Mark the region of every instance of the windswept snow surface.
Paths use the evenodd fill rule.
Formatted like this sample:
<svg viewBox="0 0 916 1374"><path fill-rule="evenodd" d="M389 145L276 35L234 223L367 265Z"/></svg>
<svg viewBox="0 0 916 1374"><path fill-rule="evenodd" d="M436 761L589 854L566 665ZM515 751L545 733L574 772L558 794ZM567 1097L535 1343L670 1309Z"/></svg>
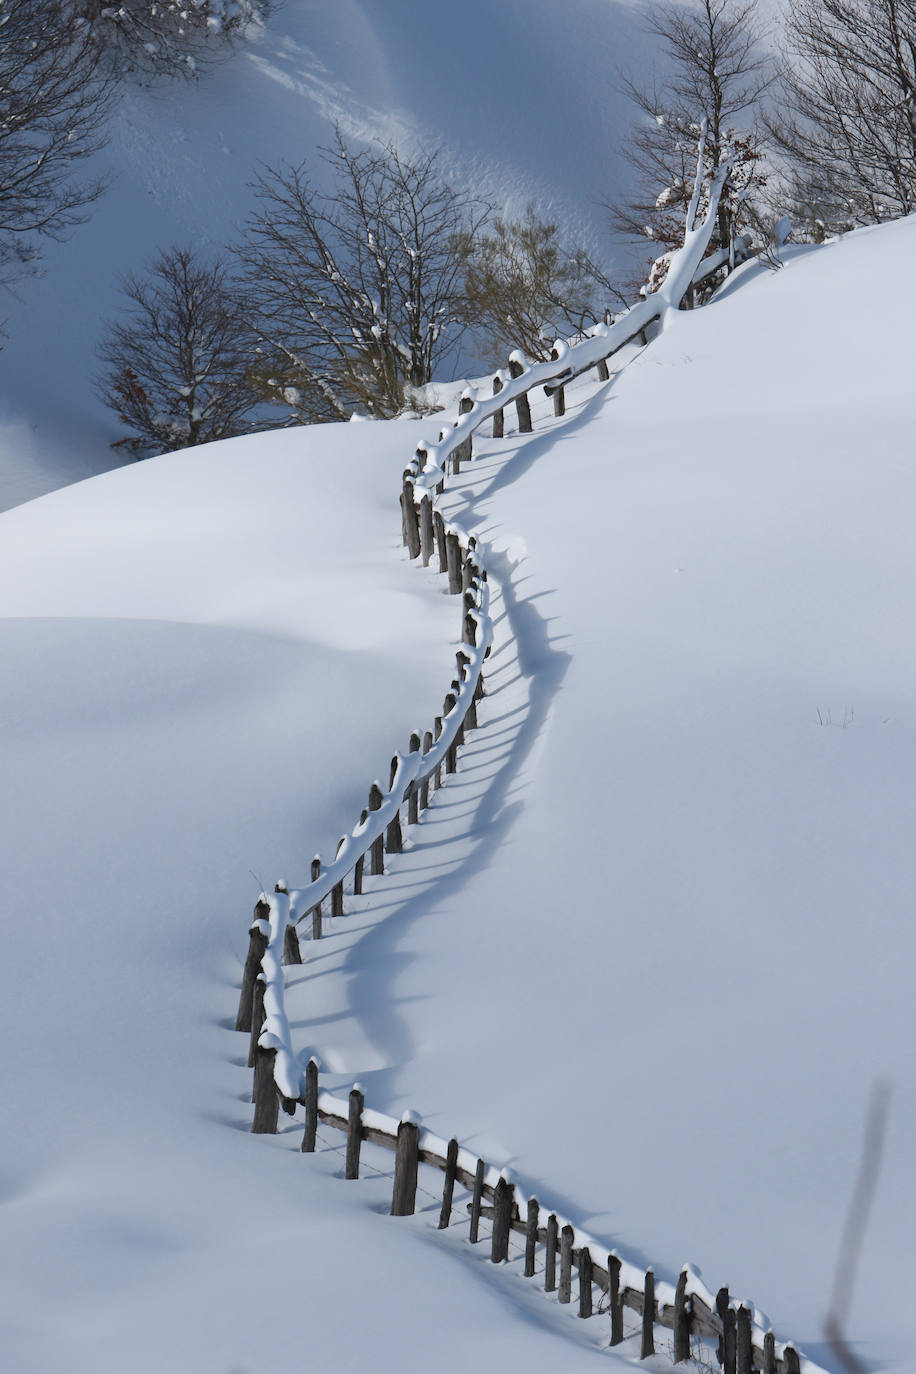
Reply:
<svg viewBox="0 0 916 1374"><path fill-rule="evenodd" d="M491 573L496 640L488 667L489 692L454 785L440 796L382 890L370 928L356 921L289 995L290 1016L309 1014L308 1045L363 1083L369 1103L393 1114L415 1105L433 1128L514 1167L521 1185L667 1279L692 1259L710 1286L753 1301L818 1363L838 1368L822 1336L838 1245L858 1168L871 1085L882 1075L894 1084L886 1151L846 1324L854 1349L874 1369L912 1369L916 1280L912 1242L916 1078L912 1026L916 654L912 634L915 569L911 321L916 300L916 221L904 221L791 257L780 273L747 267L708 309L674 317L665 333L606 389L589 382L570 392L567 419L539 424L531 440L482 441L475 462L451 489L454 515L480 534Z"/></svg>
<svg viewBox="0 0 916 1374"><path fill-rule="evenodd" d="M364 1368L368 1349L377 1368L466 1370L485 1356L506 1368L529 1368L547 1352L577 1370L593 1360L584 1337L573 1347L543 1332L441 1243L430 1244L430 1214L403 1223L389 1220L391 1156L374 1159L387 1175L358 1185L343 1183L341 1157L330 1148L303 1160L298 1126L272 1140L252 1136L247 1037L231 1032L252 904L262 884L306 873L313 851L355 821L374 773L386 779L390 754L439 709L453 665L457 604L407 563L400 547L396 497L405 456L417 441L415 424L329 426L215 445L121 470L50 495L0 516L2 797L4 948L0 987L5 1054L0 1093L0 1363L5 1374L145 1374Z"/></svg>

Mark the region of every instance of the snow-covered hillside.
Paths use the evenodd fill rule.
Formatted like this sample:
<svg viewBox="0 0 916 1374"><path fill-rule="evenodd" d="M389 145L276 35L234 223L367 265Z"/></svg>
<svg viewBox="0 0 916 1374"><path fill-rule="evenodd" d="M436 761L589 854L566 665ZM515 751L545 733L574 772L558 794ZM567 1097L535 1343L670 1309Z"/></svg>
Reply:
<svg viewBox="0 0 916 1374"><path fill-rule="evenodd" d="M309 0L283 0L263 33L201 82L128 89L112 123L112 141L98 161L114 174L111 189L68 243L48 246L40 280L23 280L0 312L9 332L0 361L0 509L123 461L107 445L121 435L116 420L93 394L94 352L104 321L119 311L118 281L125 272L141 270L159 249L189 242L214 253L236 240L252 204L248 184L258 163L298 162L331 140L335 121L355 140L396 141L407 150L440 146L446 173L519 213L530 200L596 245L603 240L607 214L597 203L620 181L619 134L631 118L612 73L641 60L645 44L637 41L639 9L572 0L560 7L545 0L472 0L444 22L442 9L423 0L351 0L324 6Z"/></svg>
<svg viewBox="0 0 916 1374"><path fill-rule="evenodd" d="M374 1108L418 1108L431 1126L514 1168L522 1185L666 1278L686 1259L768 1311L778 1331L832 1369L821 1326L874 1076L895 1083L887 1152L847 1328L872 1366L912 1367L911 1138L916 1122L910 1035L914 657L906 645L915 558L910 535L912 402L907 347L916 222L902 222L794 257L780 274L744 268L712 307L681 316L611 385L571 388L566 420L539 422L531 439L484 440L450 500L487 549L496 633L479 730L404 854L290 980L289 1011L302 1053L319 1052L331 1087L360 1080ZM385 1368L595 1366L607 1321L578 1322L508 1269L497 1277L457 1226L436 1239L437 1199L409 1223L386 1218L391 1176L346 1185L332 1148L303 1160L294 1123L273 1139L248 1136L250 1075L231 1025L251 900L278 877L302 883L315 848L330 852L394 749L437 712L451 670L456 611L435 574L408 567L398 541L397 488L422 424L332 426L199 449L112 473L6 513L1 519L7 946L1 981L10 1057L2 1085L5 1365L17 1372L300 1368L302 1361Z"/></svg>

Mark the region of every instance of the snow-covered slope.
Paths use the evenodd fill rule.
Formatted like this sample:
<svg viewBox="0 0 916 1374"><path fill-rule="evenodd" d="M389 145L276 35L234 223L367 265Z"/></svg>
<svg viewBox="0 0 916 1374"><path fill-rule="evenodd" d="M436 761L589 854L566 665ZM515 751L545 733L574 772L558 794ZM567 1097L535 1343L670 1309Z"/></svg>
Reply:
<svg viewBox="0 0 916 1374"><path fill-rule="evenodd" d="M200 83L170 83L152 90L128 89L112 125L112 141L100 161L113 172L113 186L68 244L48 246L41 280L23 280L0 312L9 336L0 359L0 509L122 461L107 445L121 435L115 418L93 394L94 350L104 322L120 310L117 285L124 272L141 270L158 249L189 242L214 253L236 240L251 206L248 183L258 163L299 162L331 139L335 121L353 139L396 141L407 148L441 147L447 173L519 213L530 199L596 244L604 232L606 215L597 202L619 181L618 137L630 118L612 72L640 60L644 45L635 41L639 10L577 0L559 6L546 0L471 0L457 11L422 0L353 0L322 6L307 0L284 0L261 36Z"/></svg>
<svg viewBox="0 0 916 1374"><path fill-rule="evenodd" d="M668 331L608 389L585 384L564 422L545 421L530 440L487 441L453 501L462 522L482 531L500 602L488 700L447 806L424 821L371 935L342 936L334 961L291 996L349 1013L309 1044L363 1076L357 1046L370 1039L371 1104L396 1113L408 1104L519 1173L521 1185L669 1278L685 1259L769 1312L778 1330L830 1368L822 1326L874 1079L887 1076L894 1086L887 1151L847 1326L856 1348L875 1368L913 1367L912 1141L916 1120L911 1028L915 658L909 640L916 562L911 534L913 399L908 328L916 293L916 221L905 221L791 258L782 272L746 269L710 308L674 318ZM353 993L384 971L390 1013L368 1017Z"/></svg>

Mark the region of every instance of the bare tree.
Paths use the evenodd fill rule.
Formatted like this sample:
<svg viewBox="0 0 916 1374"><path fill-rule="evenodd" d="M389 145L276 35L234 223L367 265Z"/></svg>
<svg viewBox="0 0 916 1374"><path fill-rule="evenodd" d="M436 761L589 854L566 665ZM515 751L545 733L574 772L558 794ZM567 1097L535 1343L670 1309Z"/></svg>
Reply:
<svg viewBox="0 0 916 1374"><path fill-rule="evenodd" d="M98 354L106 369L98 384L99 394L131 432L113 446L127 448L137 457L184 448L249 432L248 418L258 401L247 380L254 340L247 324L242 293L221 260L205 264L188 248L173 248L159 255L146 278L127 276L121 287L131 307L126 321L111 324Z"/></svg>
<svg viewBox="0 0 916 1374"><path fill-rule="evenodd" d="M380 418L397 413L448 358L463 331L461 240L478 227L486 210L471 194L451 189L441 177L435 152L410 161L395 149L353 151L338 133L335 145L322 151L335 179L333 194L312 187L305 165L264 170L253 185L261 207L250 223L240 253L255 301L262 360L257 369L263 396L292 408L296 418L307 421L347 419L357 408Z"/></svg>
<svg viewBox="0 0 916 1374"><path fill-rule="evenodd" d="M97 48L77 7L66 0L0 0L0 259L0 279L8 281L38 256L40 236L59 239L85 219L88 207L104 190L104 179L93 175L79 176L82 165L104 142L104 123L113 93L112 82L99 75Z"/></svg>
<svg viewBox="0 0 916 1374"><path fill-rule="evenodd" d="M781 105L768 122L773 144L789 161L788 190L795 211L821 232L907 215L916 208L916 0L797 0L787 14L785 53L780 82Z"/></svg>
<svg viewBox="0 0 916 1374"><path fill-rule="evenodd" d="M504 361L509 350L521 347L530 358L546 359L557 336L582 334L588 327L606 318L610 298L622 299L582 246L564 244L555 223L542 220L530 205L522 220L495 219L488 232L468 237L462 246L466 261L464 290L466 319L482 337L488 363Z"/></svg>
<svg viewBox="0 0 916 1374"><path fill-rule="evenodd" d="M761 42L765 35L757 14L757 0L696 0L690 7L667 2L650 11L648 30L660 42L667 73L665 79L648 84L625 80L624 87L642 115L623 151L635 172L635 193L627 203L608 205L615 230L672 251L681 241L684 213L690 201L697 141L702 122L706 120L706 171L709 176L729 154L732 168L720 202L710 251L729 246L742 223L744 202L763 185L758 117L760 103L775 77Z"/></svg>
<svg viewBox="0 0 916 1374"><path fill-rule="evenodd" d="M199 70L230 56L232 39L265 18L269 8L268 0L146 0L81 0L81 7L100 51L107 59L110 67L119 73L136 72L148 75L196 75Z"/></svg>

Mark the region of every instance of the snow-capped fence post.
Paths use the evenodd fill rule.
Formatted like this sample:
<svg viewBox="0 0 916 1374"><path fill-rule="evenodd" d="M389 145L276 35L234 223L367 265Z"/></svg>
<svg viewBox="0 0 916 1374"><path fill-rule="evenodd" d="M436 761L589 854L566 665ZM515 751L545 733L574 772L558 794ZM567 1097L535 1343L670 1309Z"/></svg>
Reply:
<svg viewBox="0 0 916 1374"><path fill-rule="evenodd" d="M623 1327L623 1307L620 1290L621 1261L617 1255L613 1253L608 1255L608 1294L611 1328L610 1345L615 1346L623 1342L624 1338Z"/></svg>
<svg viewBox="0 0 916 1374"><path fill-rule="evenodd" d="M596 372L599 381L607 382L610 378L608 365L606 359L600 359L596 365Z"/></svg>
<svg viewBox="0 0 916 1374"><path fill-rule="evenodd" d="M457 770L457 743L453 740L446 752L446 772L453 775ZM447 717L455 707L457 698L453 692L449 692L445 697L443 709L443 717Z"/></svg>
<svg viewBox="0 0 916 1374"><path fill-rule="evenodd" d="M553 407L555 417L561 417L565 415L566 409L565 386L561 385L552 390ZM556 348L551 353L551 359L557 361L558 355Z"/></svg>
<svg viewBox="0 0 916 1374"><path fill-rule="evenodd" d="M448 559L446 543L445 523L442 514L436 509L433 514L434 529L439 560L439 571L443 574L448 573Z"/></svg>
<svg viewBox="0 0 916 1374"><path fill-rule="evenodd" d="M259 1046L256 1052L256 1060L254 1068L254 1095L255 1107L251 1133L262 1134L276 1134L279 1110L279 1096L274 1079L275 1048L266 1049Z"/></svg>
<svg viewBox="0 0 916 1374"><path fill-rule="evenodd" d="M583 1246L579 1253L579 1263L578 1267L579 1281L579 1317L585 1319L592 1317L592 1300L593 1268L591 1254L587 1246Z"/></svg>
<svg viewBox="0 0 916 1374"><path fill-rule="evenodd" d="M384 874L384 836L380 835L371 844L371 874L376 875ZM383 797L378 781L374 781L370 787L369 802L369 811L377 811L382 807Z"/></svg>
<svg viewBox="0 0 916 1374"><path fill-rule="evenodd" d="M787 1344L784 1350L784 1354L785 1374L800 1374L800 1362L798 1353L794 1346Z"/></svg>
<svg viewBox="0 0 916 1374"><path fill-rule="evenodd" d="M420 786L420 797L419 802L421 811L427 809L429 805L429 777L425 777ZM423 742L423 755L428 754L432 748L433 740L432 732L428 730L424 733Z"/></svg>
<svg viewBox="0 0 916 1374"><path fill-rule="evenodd" d="M332 889L331 898L331 913L332 917L342 917L344 914L344 882L342 878ZM347 841L347 836L342 836L339 841L336 853L335 858L339 858L341 853L345 846Z"/></svg>
<svg viewBox="0 0 916 1374"><path fill-rule="evenodd" d="M365 851L359 855L356 861L354 869L354 885L353 889L354 895L361 895L363 888L363 877L365 861ZM359 825L363 827L368 817L368 810L364 808L361 813Z"/></svg>
<svg viewBox="0 0 916 1374"><path fill-rule="evenodd" d="M295 925L292 920L288 920L284 933L284 946L282 962L284 966L288 965L301 964L302 960L300 945ZM288 895L288 889L284 883L278 881L275 885L275 893Z"/></svg>
<svg viewBox="0 0 916 1374"><path fill-rule="evenodd" d="M457 475L460 471L460 464L464 461L470 461L472 457L472 439L470 434L455 449L452 454L453 473ZM463 394L459 402L459 416L469 413L474 409L474 399L468 394Z"/></svg>
<svg viewBox="0 0 916 1374"><path fill-rule="evenodd" d="M572 1256L574 1235L573 1226L566 1224L560 1232L560 1269L558 1298L559 1302L566 1304L570 1303L571 1297Z"/></svg>
<svg viewBox="0 0 916 1374"><path fill-rule="evenodd" d="M322 936L322 903L318 902L312 909L312 940L319 940ZM316 881L320 875L321 869L320 856L316 855L312 860L310 872L312 882Z"/></svg>
<svg viewBox="0 0 916 1374"><path fill-rule="evenodd" d="M354 1180L359 1178L359 1167L362 1136L362 1114L365 1104L364 1096L358 1084L354 1084L349 1096L348 1121L345 1166L345 1179Z"/></svg>
<svg viewBox="0 0 916 1374"><path fill-rule="evenodd" d="M243 972L238 1010L235 1027L237 1031L251 1032L252 1003L255 981L260 970L263 957L269 942L269 937L263 924L269 920L270 908L266 902L259 900L254 909L254 920L249 929L249 947Z"/></svg>
<svg viewBox="0 0 916 1374"><path fill-rule="evenodd" d="M429 495L425 494L420 503L419 531L420 535L421 554L423 566L428 566L434 550L434 537L432 511L432 503Z"/></svg>
<svg viewBox="0 0 916 1374"><path fill-rule="evenodd" d="M504 438L504 412L502 408L494 413L493 419L492 436L495 438ZM493 380L493 396L497 395L503 390L503 382L500 376L496 374Z"/></svg>
<svg viewBox="0 0 916 1374"><path fill-rule="evenodd" d="M531 413L527 393L523 393L516 400L516 408L520 433L532 433ZM524 374L525 368L517 357L513 356L508 363L511 378L516 379Z"/></svg>
<svg viewBox="0 0 916 1374"><path fill-rule="evenodd" d="M476 693L472 693L464 718L464 727L471 729L477 728ZM460 682L464 682L469 674L470 656L463 650L459 650L456 654L456 659L458 666L458 674Z"/></svg>
<svg viewBox="0 0 916 1374"><path fill-rule="evenodd" d="M473 648L476 644L476 632L477 628L476 611L476 596L472 589L465 592L463 606L462 634L464 642L470 644Z"/></svg>
<svg viewBox="0 0 916 1374"><path fill-rule="evenodd" d="M765 1333L763 1345L763 1357L762 1374L777 1374L777 1364L775 1350L775 1338L772 1330L769 1330Z"/></svg>
<svg viewBox="0 0 916 1374"><path fill-rule="evenodd" d="M545 1292L552 1292L556 1290L556 1266L558 1246L558 1236L559 1232L558 1219L555 1213L551 1213L548 1218L545 1242Z"/></svg>
<svg viewBox="0 0 916 1374"><path fill-rule="evenodd" d="M646 1270L644 1284L640 1359L647 1358L655 1353L654 1332L655 1310L655 1286L654 1271L651 1267Z"/></svg>
<svg viewBox="0 0 916 1374"><path fill-rule="evenodd" d="M305 1074L305 1091L303 1099L305 1119L304 1130L301 1148L301 1152L314 1152L316 1147L318 1116L318 1078L319 1068L317 1059L313 1055L307 1064Z"/></svg>
<svg viewBox="0 0 916 1374"><path fill-rule="evenodd" d="M690 1359L690 1313L686 1290L688 1277L688 1271L685 1266L680 1273L675 1291L673 1341L673 1355L674 1363L679 1363Z"/></svg>
<svg viewBox="0 0 916 1374"><path fill-rule="evenodd" d="M386 829L385 844L386 852L390 854L401 854L403 846L402 835L400 820L400 812L398 808ZM390 773L389 792L393 787L399 763L398 756L394 755L391 760Z"/></svg>
<svg viewBox="0 0 916 1374"><path fill-rule="evenodd" d="M459 540L456 533L448 531L446 535L447 563L447 568L449 580L449 593L455 595L461 592L462 586L461 554Z"/></svg>
<svg viewBox="0 0 916 1374"><path fill-rule="evenodd" d="M264 997L265 987L263 976L259 973L255 980L252 995L252 1004L248 1062L248 1067L253 1069L255 1065L258 1040L262 1029L265 1017Z"/></svg>
<svg viewBox="0 0 916 1374"><path fill-rule="evenodd" d="M535 1273L536 1249L538 1237L539 1211L539 1205L536 1197L531 1197L528 1202L527 1209L524 1277L533 1277Z"/></svg>
<svg viewBox="0 0 916 1374"><path fill-rule="evenodd" d="M419 817L419 788L417 782L412 782L408 795L408 824L413 825L417 824ZM421 740L418 732L412 732L410 739L409 748L411 753L419 752L421 747Z"/></svg>
<svg viewBox="0 0 916 1374"><path fill-rule="evenodd" d="M457 1175L457 1167L459 1148L459 1142L455 1137L448 1141L443 1194L438 1229L446 1229L450 1223L454 1186Z"/></svg>
<svg viewBox="0 0 916 1374"><path fill-rule="evenodd" d="M419 1123L415 1113L409 1111L404 1113L398 1127L391 1216L405 1216L414 1215L417 1184Z"/></svg>
<svg viewBox="0 0 916 1374"><path fill-rule="evenodd" d="M753 1355L752 1339L751 1315L747 1306L743 1302L736 1313L736 1356L737 1374L752 1374Z"/></svg>
<svg viewBox="0 0 916 1374"><path fill-rule="evenodd" d="M442 787L442 765L440 761L436 766L434 772L434 785L436 792ZM443 721L441 716L436 716L434 723L435 739L437 742L442 733Z"/></svg>
<svg viewBox="0 0 916 1374"><path fill-rule="evenodd" d="M485 1166L484 1160L478 1157L470 1207L470 1220L469 1241L473 1244L477 1244L479 1237L479 1225L483 1193Z"/></svg>
<svg viewBox="0 0 916 1374"><path fill-rule="evenodd" d="M501 1174L494 1191L493 1224L491 1238L491 1259L494 1264L508 1260L509 1241L511 1226L514 1189L506 1177Z"/></svg>
<svg viewBox="0 0 916 1374"><path fill-rule="evenodd" d="M404 540L411 560L420 555L420 539L418 518L414 498L414 486L409 469L404 475L401 498L404 532Z"/></svg>

